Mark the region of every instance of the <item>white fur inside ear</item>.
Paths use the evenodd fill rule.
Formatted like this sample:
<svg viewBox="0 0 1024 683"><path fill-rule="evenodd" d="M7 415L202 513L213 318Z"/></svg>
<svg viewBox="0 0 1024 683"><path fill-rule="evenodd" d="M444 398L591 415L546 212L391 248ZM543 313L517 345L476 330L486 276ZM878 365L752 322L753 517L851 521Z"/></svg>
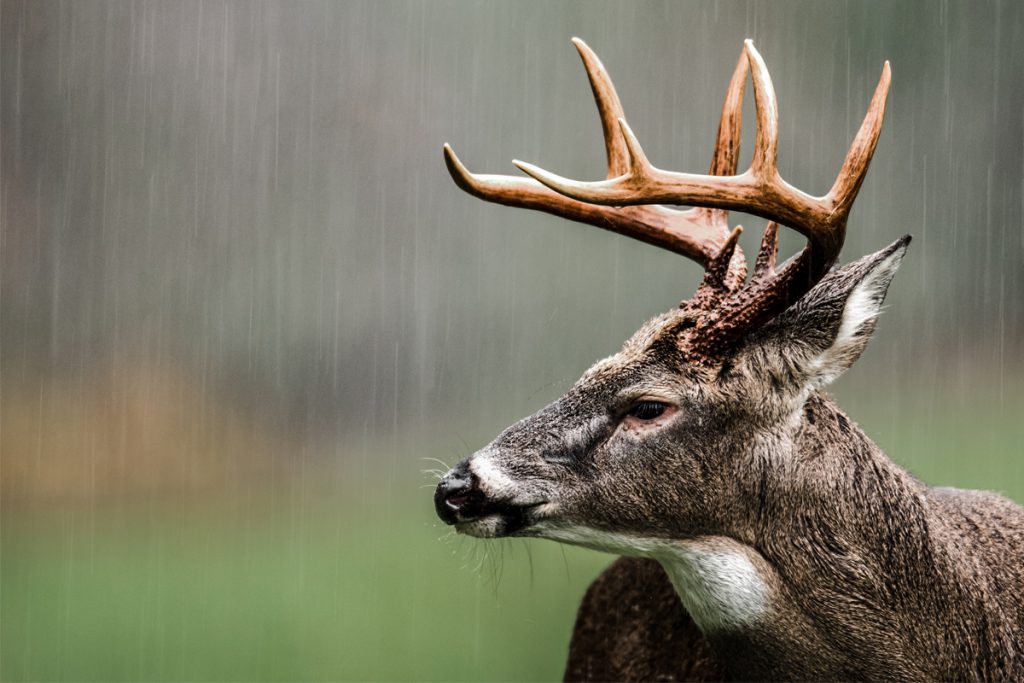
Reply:
<svg viewBox="0 0 1024 683"><path fill-rule="evenodd" d="M855 362L867 343L871 324L880 314L887 289L905 254L905 248L898 248L874 267L852 290L845 303L840 326L833 344L813 362L812 383L817 387L821 387L833 381Z"/></svg>

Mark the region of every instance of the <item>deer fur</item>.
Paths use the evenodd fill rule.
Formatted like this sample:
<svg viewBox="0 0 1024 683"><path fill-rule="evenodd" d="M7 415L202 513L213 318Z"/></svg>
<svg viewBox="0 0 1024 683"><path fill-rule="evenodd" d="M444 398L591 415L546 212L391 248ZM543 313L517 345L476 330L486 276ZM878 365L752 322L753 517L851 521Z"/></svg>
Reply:
<svg viewBox="0 0 1024 683"><path fill-rule="evenodd" d="M646 560L618 561L594 584L582 605L566 673L567 679L641 680L686 678L880 680L1020 680L1024 675L1024 510L996 494L926 486L888 459L820 389L856 361L871 335L887 289L906 248L907 239L831 273L795 305L753 335L712 370L678 366L675 340L686 314L677 310L652 319L615 355L596 364L562 399L515 425L465 462L487 495L505 501L509 509L456 525L459 532L485 537L510 535L542 537L658 562L661 574ZM633 426L617 418L622 397L644 394L678 402L680 408L658 426Z"/></svg>
<svg viewBox="0 0 1024 683"><path fill-rule="evenodd" d="M696 239L719 231L720 248L708 241L705 282L690 301L645 323L617 353L593 365L560 399L503 431L493 442L456 465L441 480L434 495L437 513L460 533L485 538L513 536L543 538L623 555L591 586L580 609L566 671L567 680L1024 680L1024 509L995 493L929 487L891 461L822 390L855 363L871 338L888 289L910 243L909 236L843 267L830 269L845 236L845 219L878 138L889 76L888 65L834 192L822 199L800 193L778 178L773 158L777 128L770 82L760 57L749 41L745 51L755 83L762 159L746 174L734 175L744 61L737 68L725 105L713 176L666 175L648 164L624 121L607 75L589 48L577 41L595 89L614 172L625 164L614 133L621 128L635 170L600 183L567 182L523 163L530 174L576 201L614 202L633 196L631 210L665 196L653 178L682 179L678 199L699 199L697 206L735 209L733 195L751 192L750 209L778 220L777 200L802 217L811 246L775 272L775 226L769 224L751 281L744 286L742 261L734 272L737 230L729 232L720 214L689 214L684 227L661 228L662 213L608 214L615 230L670 248L684 228ZM449 168L459 185L486 199L549 211L598 225L596 214L530 183L469 174L446 146ZM750 179L767 168L767 199Z"/></svg>

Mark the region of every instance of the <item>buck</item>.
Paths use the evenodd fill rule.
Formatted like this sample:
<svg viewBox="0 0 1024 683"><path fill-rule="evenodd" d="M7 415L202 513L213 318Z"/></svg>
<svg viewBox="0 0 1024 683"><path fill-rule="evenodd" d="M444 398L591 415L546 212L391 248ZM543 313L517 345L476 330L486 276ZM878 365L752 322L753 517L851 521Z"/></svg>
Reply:
<svg viewBox="0 0 1024 683"><path fill-rule="evenodd" d="M621 105L602 63L582 41L575 40L598 104L608 161L607 180L582 183L515 161L530 178L471 174L445 144L447 168L460 188L490 202L535 209L621 233L695 260L706 269L700 287L679 308L650 319L615 355L595 363L562 398L505 430L492 443L460 462L439 481L434 500L438 515L461 533L479 537L540 537L623 555L589 589L579 612L566 671L567 679L779 679L1024 680L1024 510L995 493L929 487L893 463L822 390L860 357L875 327L887 289L907 249L910 237L836 269L850 211L879 138L891 74L886 63L864 120L829 194L816 198L788 184L777 171L778 120L776 99L767 67L749 40L728 87L709 176L654 168L624 118ZM751 276L737 240L742 228L729 229L727 211L742 211L769 220ZM749 74L755 104L756 134L751 168L737 175L742 99ZM808 241L800 253L776 268L778 225L794 229Z"/></svg>

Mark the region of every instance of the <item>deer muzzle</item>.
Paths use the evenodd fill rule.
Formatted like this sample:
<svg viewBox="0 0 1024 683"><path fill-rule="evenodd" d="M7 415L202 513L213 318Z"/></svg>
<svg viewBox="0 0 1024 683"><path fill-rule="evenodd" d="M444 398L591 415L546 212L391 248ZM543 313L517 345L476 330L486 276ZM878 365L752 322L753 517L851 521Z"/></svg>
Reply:
<svg viewBox="0 0 1024 683"><path fill-rule="evenodd" d="M486 498L479 485L478 479L469 469L467 463L463 461L450 470L440 481L436 488L434 498L435 509L441 520L448 524L470 521L485 514Z"/></svg>
<svg viewBox="0 0 1024 683"><path fill-rule="evenodd" d="M441 520L450 525L455 525L458 532L481 537L496 537L521 534L536 521L535 511L547 501L531 497L525 500L501 490L494 490L495 481L487 480L488 475L475 471L470 465L472 459L467 459L454 467L441 479L436 488L434 498L435 509ZM495 476L494 472L489 472L491 477Z"/></svg>

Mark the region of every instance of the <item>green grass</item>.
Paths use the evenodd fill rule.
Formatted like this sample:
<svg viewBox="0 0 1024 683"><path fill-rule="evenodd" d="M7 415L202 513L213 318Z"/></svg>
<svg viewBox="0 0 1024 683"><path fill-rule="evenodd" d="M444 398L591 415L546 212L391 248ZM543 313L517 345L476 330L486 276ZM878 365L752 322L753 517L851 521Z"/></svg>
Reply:
<svg viewBox="0 0 1024 683"><path fill-rule="evenodd" d="M0 564L0 677L4 680L148 681L169 680L551 680L560 677L575 609L587 584L612 558L541 541L488 543L454 537L434 519L427 488L390 480L377 491L308 483L330 479L315 472L305 480L285 481L211 500L212 496L111 503L35 503L4 507ZM997 408L970 401L945 404L930 396L916 404L902 402L896 415L880 401L852 406L850 412L892 456L928 482L997 489L1024 501L1024 412L1005 401ZM374 477L361 476L358 482L369 486Z"/></svg>
<svg viewBox="0 0 1024 683"><path fill-rule="evenodd" d="M451 536L435 522L429 504L413 504L369 513L325 501L287 502L258 499L227 504L141 503L59 512L9 512L5 515L2 555L2 680L548 680L560 677L575 609L586 585L611 558L544 543L509 541L489 545ZM425 499L427 492L413 487L409 494Z"/></svg>

